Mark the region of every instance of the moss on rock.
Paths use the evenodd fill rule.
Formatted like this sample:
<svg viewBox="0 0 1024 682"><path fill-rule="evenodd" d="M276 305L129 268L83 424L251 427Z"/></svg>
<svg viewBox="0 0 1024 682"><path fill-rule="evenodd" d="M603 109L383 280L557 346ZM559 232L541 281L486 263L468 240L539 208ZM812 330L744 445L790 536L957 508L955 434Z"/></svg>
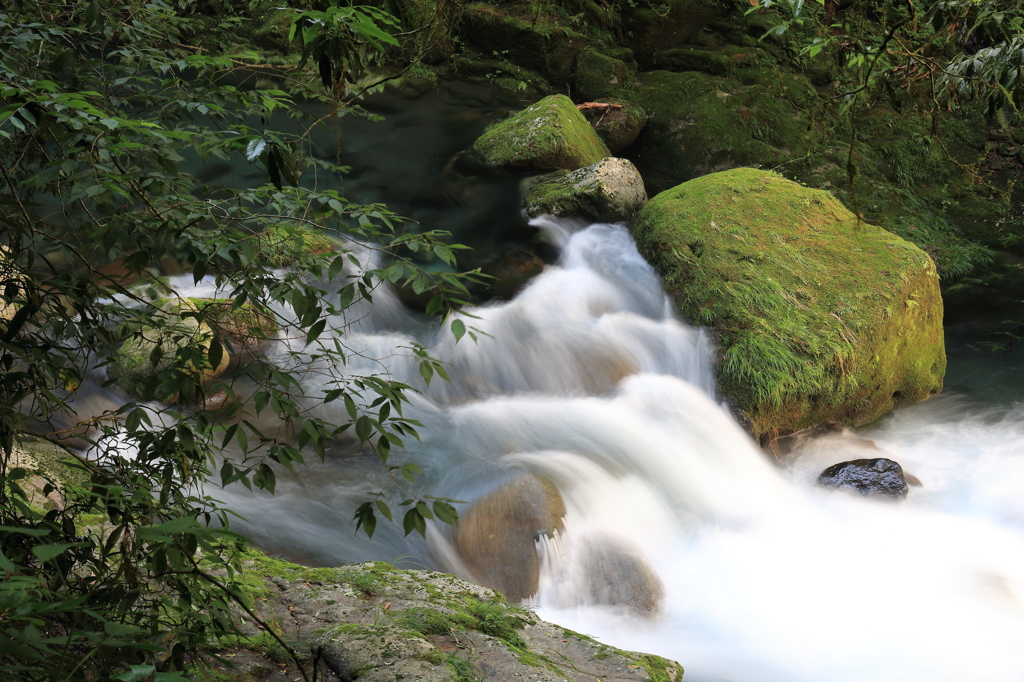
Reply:
<svg viewBox="0 0 1024 682"><path fill-rule="evenodd" d="M258 235L257 239L261 252L261 256L268 262L278 267L285 267L294 261L295 249L299 248L307 254L319 255L338 250L338 243L329 237L316 231L290 225L282 225L269 228Z"/></svg>
<svg viewBox="0 0 1024 682"><path fill-rule="evenodd" d="M589 165L611 155L607 148L569 98L562 95L555 95L543 99L509 118L489 128L476 141L469 152L473 162L488 166L524 170L543 170L574 169Z"/></svg>
<svg viewBox="0 0 1024 682"><path fill-rule="evenodd" d="M609 157L589 166L573 171L560 171L540 177L539 181L534 182L524 196L524 205L527 216L532 218L544 214L568 217L577 217L596 222L615 222L628 220L643 206L647 199L642 178L632 163L625 159Z"/></svg>
<svg viewBox="0 0 1024 682"><path fill-rule="evenodd" d="M164 299L153 302L158 311L151 320L151 324L140 329L123 343L111 359L110 372L124 391L137 397L142 397L148 384L155 381L163 382L156 388L156 398L171 403L194 398L198 388L205 390L228 369L230 362L228 353L223 353L215 366L211 363L209 353L210 345L215 335L211 327L197 318L201 316L197 302L204 299ZM176 376L168 371L177 366L179 374Z"/></svg>
<svg viewBox="0 0 1024 682"><path fill-rule="evenodd" d="M719 332L717 372L722 391L733 399L748 418L756 435L781 427L799 429L829 420L858 425L872 421L898 405L921 400L941 389L945 363L942 328L942 306L934 262L917 247L880 228L861 222L828 192L806 188L770 172L741 168L698 178L655 196L640 213L631 228L640 250L664 278L666 288L686 317Z"/></svg>
<svg viewBox="0 0 1024 682"><path fill-rule="evenodd" d="M772 69L763 69L760 75L747 74L758 84L748 85L731 78L721 78L694 72L677 73L658 71L643 74L636 100L650 115L636 152L631 157L645 179L649 193L658 192L704 174L742 166L776 166L807 154L814 139L810 115L793 104L804 106L818 96L808 81L801 77L791 78L783 86Z"/></svg>
<svg viewBox="0 0 1024 682"><path fill-rule="evenodd" d="M574 96L579 100L592 100L616 94L626 85L629 79L629 71L625 62L593 50L585 50L577 56L573 78L574 88Z"/></svg>

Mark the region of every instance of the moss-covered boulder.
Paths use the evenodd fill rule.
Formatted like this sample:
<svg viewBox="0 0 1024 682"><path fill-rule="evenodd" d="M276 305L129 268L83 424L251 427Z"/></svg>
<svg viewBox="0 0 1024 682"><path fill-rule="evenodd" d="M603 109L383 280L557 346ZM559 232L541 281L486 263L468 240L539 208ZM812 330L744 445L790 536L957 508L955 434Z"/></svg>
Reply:
<svg viewBox="0 0 1024 682"><path fill-rule="evenodd" d="M549 22L532 21L505 11L491 4L481 3L468 3L465 8L459 28L459 37L485 57L500 56L521 67L538 72L553 83L565 83L570 79L575 58L588 44L588 40L584 35L564 26L553 25Z"/></svg>
<svg viewBox="0 0 1024 682"><path fill-rule="evenodd" d="M265 230L257 236L257 242L261 252L261 257L271 264L278 267L286 267L294 262L296 249L308 254L319 255L338 250L338 243L326 235L309 229L290 225L280 225Z"/></svg>
<svg viewBox="0 0 1024 682"><path fill-rule="evenodd" d="M622 108L609 110L589 109L584 111L585 116L611 152L615 154L625 149L635 141L647 122L647 112L641 107L633 102L624 99L610 97L597 99L597 103L608 103L618 105Z"/></svg>
<svg viewBox="0 0 1024 682"><path fill-rule="evenodd" d="M560 171L543 176L531 185L523 199L527 216L534 217L545 214L563 217L577 217L596 222L616 222L628 220L646 203L647 197L642 178L632 163L625 159L609 157L587 167L572 171Z"/></svg>
<svg viewBox="0 0 1024 682"><path fill-rule="evenodd" d="M717 77L695 72L678 73L658 71L643 74L635 99L649 114L646 126L630 157L643 175L649 192L656 193L708 173L745 166L770 168L806 156L817 139L810 113L818 94L805 77L788 75L781 81L774 69L739 70L733 78Z"/></svg>
<svg viewBox="0 0 1024 682"><path fill-rule="evenodd" d="M934 262L917 247L884 230L860 221L828 192L806 188L770 172L741 168L693 179L653 198L630 226L640 250L663 277L666 288L686 318L716 330L720 338L717 362L719 385L749 419L755 435L781 428L799 429L829 420L856 425L870 422L898 405L921 400L941 389L945 365L942 325L942 305Z"/></svg>
<svg viewBox="0 0 1024 682"><path fill-rule="evenodd" d="M125 393L142 398L150 381L163 382L156 388L156 397L166 402L189 401L198 394L197 389L205 390L228 369L232 362L250 357L259 351L261 345L278 330L278 325L272 317L256 310L249 301L236 308L233 299L178 298L153 301L158 310L149 323L125 341L111 359L109 370ZM164 372L176 365L181 372L181 386L163 385L173 378ZM221 356L210 359L210 346L215 337L223 339Z"/></svg>
<svg viewBox="0 0 1024 682"><path fill-rule="evenodd" d="M625 62L593 50L585 50L577 56L573 78L574 89L573 93L577 100L592 100L616 94L626 85L629 78L629 71Z"/></svg>
<svg viewBox="0 0 1024 682"><path fill-rule="evenodd" d="M520 601L536 594L539 586L540 563L534 540L540 534L551 535L564 529L562 518L567 511L558 489L546 479L531 475L523 475L508 481L483 497L462 514L457 531L457 546L460 555L479 583L498 590L511 600Z"/></svg>
<svg viewBox="0 0 1024 682"><path fill-rule="evenodd" d="M567 96L555 95L543 99L509 118L487 129L474 143L469 152L470 161L487 167L526 170L571 170L592 164L611 154L587 121Z"/></svg>

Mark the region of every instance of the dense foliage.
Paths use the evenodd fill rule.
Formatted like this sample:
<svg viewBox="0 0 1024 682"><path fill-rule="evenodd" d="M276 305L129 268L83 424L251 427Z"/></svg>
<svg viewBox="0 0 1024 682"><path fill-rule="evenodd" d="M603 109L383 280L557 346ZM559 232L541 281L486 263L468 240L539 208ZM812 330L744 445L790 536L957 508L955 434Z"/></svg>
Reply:
<svg viewBox="0 0 1024 682"><path fill-rule="evenodd" d="M282 134L270 124L303 115L302 103L318 101L331 105L323 124L356 110L350 105L373 83L368 70L395 41L391 16L375 8L324 6L293 12L292 35L304 54L302 68L274 72L290 90L252 88L259 67L251 54L226 54L221 44L235 23L185 18L161 0L104 0L67 4L28 1L0 10L0 267L0 678L27 680L179 680L188 655L232 631L232 613L247 606L235 583L240 540L227 531L228 514L205 491L204 480L275 489L274 466L290 467L348 431L376 452L397 487L419 470L413 463L393 464L389 453L417 434L417 423L401 415L409 387L382 373L360 376L347 372L346 312L388 281L437 292L428 309L442 314L462 297L464 274L426 274L408 260L412 252L430 252L451 267L455 258L442 233L410 231L382 205L355 205L331 188L340 169L311 150L307 134ZM185 169L201 160L243 156L265 172L266 183L237 189L207 186ZM76 473L38 482L19 445L27 435L62 448ZM141 352L145 372L130 398L107 400L115 363L131 348ZM426 518L456 519L450 503L410 495L404 529L423 532ZM215 292L213 300L183 301L160 273L174 267ZM377 512L391 518L391 509L380 498L361 507L358 522L372 535ZM410 348L427 379L446 370L421 347ZM334 401L345 406L343 423L330 423L316 407ZM300 380L303 371L317 371L319 390L306 393ZM457 319L450 326L458 338L467 330ZM274 353L254 352L272 340ZM230 358L237 368L221 375Z"/></svg>

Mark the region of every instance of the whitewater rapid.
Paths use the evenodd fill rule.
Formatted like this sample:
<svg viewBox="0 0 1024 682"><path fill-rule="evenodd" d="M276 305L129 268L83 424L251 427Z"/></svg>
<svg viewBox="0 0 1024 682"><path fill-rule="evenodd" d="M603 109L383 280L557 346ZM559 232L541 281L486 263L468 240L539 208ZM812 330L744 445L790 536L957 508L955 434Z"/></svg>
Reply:
<svg viewBox="0 0 1024 682"><path fill-rule="evenodd" d="M818 489L813 480L825 466L848 459L881 455L856 438L836 434L807 444L781 467L770 461L723 408L715 391L710 337L677 319L658 279L621 225L584 226L541 219L538 223L563 248L560 262L549 267L512 300L468 310L465 322L483 332L476 343L419 320L384 289L375 294L374 305L350 311L344 342L357 351L346 373L379 372L421 388L405 414L424 423L422 443L407 439L408 451L392 457L421 463L425 472L417 484L422 492L471 501L517 471L541 474L556 484L566 501L566 534L546 550L560 555L547 565L535 603L542 617L620 647L660 654L682 662L688 679L700 682L1024 682L1024 410L1018 407L981 410L954 396L941 396L898 412L857 437L870 440L924 483L900 506ZM460 572L444 547L446 530L431 527L426 542L382 521L372 542L353 531L352 510L385 482L380 465L353 445L340 442L328 450L327 461L280 472L274 497L234 487L214 494L246 518L236 527L270 552L321 565L373 559ZM659 616L645 620L620 609L580 604L576 555L595 536L618 538L644 556L666 587ZM450 366L451 382L424 384L405 348L416 340ZM303 386L309 395L326 388L324 374L280 353L280 362L304 373ZM341 405L317 408L321 417L343 421ZM183 286L182 295L211 295L211 291Z"/></svg>

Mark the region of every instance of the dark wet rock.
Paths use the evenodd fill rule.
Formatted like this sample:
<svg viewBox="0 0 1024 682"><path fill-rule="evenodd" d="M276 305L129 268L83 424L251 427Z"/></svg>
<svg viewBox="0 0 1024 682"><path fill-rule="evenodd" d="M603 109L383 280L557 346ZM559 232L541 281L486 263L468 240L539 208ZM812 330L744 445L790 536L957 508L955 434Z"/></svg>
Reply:
<svg viewBox="0 0 1024 682"><path fill-rule="evenodd" d="M615 154L632 144L636 140L647 121L647 115L645 110L637 104L627 100L613 97L597 98L598 103L619 104L623 108L604 111L595 109L585 110L584 115L594 128L611 153Z"/></svg>
<svg viewBox="0 0 1024 682"><path fill-rule="evenodd" d="M537 536L550 535L564 529L562 518L567 510L557 488L549 480L533 475L522 475L503 484L476 502L461 516L457 531L457 545L460 556L481 584L499 591L512 601L520 601L536 594L539 584L540 563L535 544Z"/></svg>
<svg viewBox="0 0 1024 682"><path fill-rule="evenodd" d="M904 500L908 493L908 486L901 466L895 461L885 458L862 459L839 463L825 469L817 480L820 485L841 490L853 491L868 497L882 497L898 500Z"/></svg>
<svg viewBox="0 0 1024 682"><path fill-rule="evenodd" d="M591 101L601 97L611 96L619 92L627 82L629 77L629 69L623 61L592 50L585 50L578 55L574 72L574 97L578 100L586 100Z"/></svg>
<svg viewBox="0 0 1024 682"><path fill-rule="evenodd" d="M517 250L505 256L490 262L481 268L482 273L494 278L485 286L485 293L491 296L504 299L511 299L531 280L544 270L546 263L534 254L523 250Z"/></svg>

